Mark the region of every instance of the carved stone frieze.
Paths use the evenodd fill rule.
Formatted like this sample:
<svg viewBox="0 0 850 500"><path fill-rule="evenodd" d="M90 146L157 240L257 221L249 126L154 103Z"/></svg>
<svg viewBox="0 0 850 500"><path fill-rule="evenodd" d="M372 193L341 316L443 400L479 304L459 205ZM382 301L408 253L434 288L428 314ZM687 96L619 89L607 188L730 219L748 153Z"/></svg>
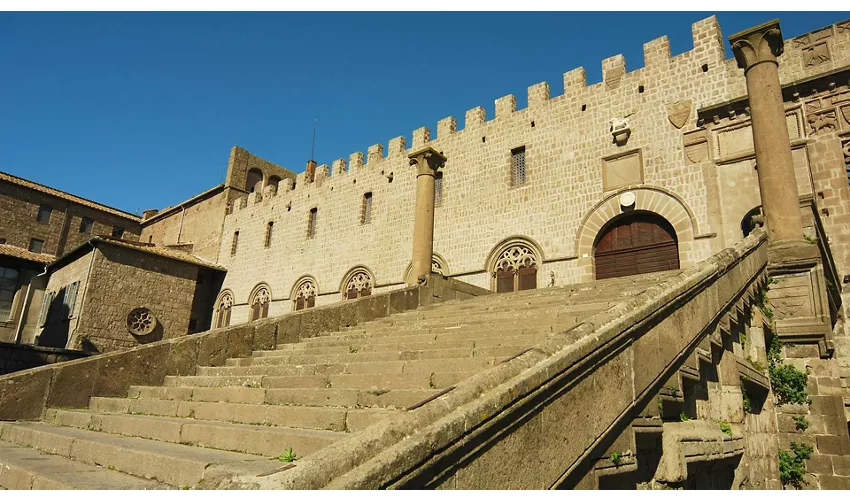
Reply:
<svg viewBox="0 0 850 500"><path fill-rule="evenodd" d="M850 139L848 139L843 142L842 147L845 165L850 164Z"/></svg>
<svg viewBox="0 0 850 500"><path fill-rule="evenodd" d="M845 123L849 126L850 126L850 103L839 108L840 112L841 115Z"/></svg>
<svg viewBox="0 0 850 500"><path fill-rule="evenodd" d="M698 163L704 160L708 157L708 149L707 134L705 130L697 130L683 135L683 142L686 160L686 164L693 164Z"/></svg>
<svg viewBox="0 0 850 500"><path fill-rule="evenodd" d="M831 109L821 112L808 114L807 121L810 127L810 135L816 135L820 133L831 131L836 129L838 125L835 110Z"/></svg>
<svg viewBox="0 0 850 500"><path fill-rule="evenodd" d="M824 63L830 61L830 53L826 41L802 48L803 60L803 64L804 68L814 67Z"/></svg>
<svg viewBox="0 0 850 500"><path fill-rule="evenodd" d="M681 129L685 124L690 116L693 103L692 100L681 100L667 105L668 118L672 125L678 129Z"/></svg>

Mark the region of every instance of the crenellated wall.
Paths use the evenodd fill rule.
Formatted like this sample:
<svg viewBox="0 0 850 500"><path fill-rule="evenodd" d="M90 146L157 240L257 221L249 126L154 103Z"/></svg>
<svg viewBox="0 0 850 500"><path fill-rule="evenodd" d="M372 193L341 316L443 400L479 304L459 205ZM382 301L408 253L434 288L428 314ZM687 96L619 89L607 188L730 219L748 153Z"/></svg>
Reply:
<svg viewBox="0 0 850 500"><path fill-rule="evenodd" d="M593 280L592 244L600 229L621 211L617 197L627 190L636 193L638 208L662 214L676 229L681 266L690 266L741 239L741 214L724 209L742 188L735 184L734 168L742 168L749 179L753 163L743 156L738 167L725 167L735 157L717 153L722 117L706 119L703 110L746 97L743 71L724 55L725 40L713 16L692 25L694 49L672 57L667 36L644 43L644 67L629 72L622 54L602 60L603 81L588 86L583 67L564 73L564 93L554 97L546 81L528 87L528 108L518 110L513 94L495 100L495 117L488 117L481 106L468 110L461 130L454 116L439 120L435 135L426 126L413 131L411 145L400 137L316 169L314 179L302 172L294 181L283 180L278 191L268 189L236 201L224 221L218 262L229 270L222 288L234 293L233 323L248 320L247 298L258 283L266 283L272 291L271 316L291 310L292 287L303 275L313 276L319 287L318 305L339 300L343 277L355 266L364 266L374 277L376 288L401 287L411 255L415 176L406 154L428 143L449 158L443 171L442 201L435 210L435 253L446 263L453 277L490 289L492 270L484 268L495 247L510 237L525 237L541 256L537 287ZM846 21L828 28L786 41L786 52L780 59L780 78L784 84L822 74L850 64L850 24ZM801 193L812 193L810 150L818 140L799 115L794 157L799 159ZM527 183L511 186L511 150L525 147ZM616 142L608 126L611 119L626 119L631 132L626 141ZM740 204L752 208L760 204L757 188L750 182ZM372 192L371 223L361 224L363 195ZM315 236L307 238L308 212L317 208L317 226ZM811 57L811 43L827 45L828 59ZM264 246L268 222L274 222L270 246ZM234 232L240 232L235 256L230 256ZM738 153L746 155L747 147L739 145Z"/></svg>

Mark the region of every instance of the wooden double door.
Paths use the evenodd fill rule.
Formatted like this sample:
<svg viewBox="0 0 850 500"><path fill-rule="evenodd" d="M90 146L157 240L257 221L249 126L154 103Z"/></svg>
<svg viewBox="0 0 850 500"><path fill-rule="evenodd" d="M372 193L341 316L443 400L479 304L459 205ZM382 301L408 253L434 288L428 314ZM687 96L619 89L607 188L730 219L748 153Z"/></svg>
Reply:
<svg viewBox="0 0 850 500"><path fill-rule="evenodd" d="M601 279L678 269L680 265L677 240L675 231L665 219L657 215L649 213L638 213L623 216L604 228L594 246L594 252L596 279Z"/></svg>

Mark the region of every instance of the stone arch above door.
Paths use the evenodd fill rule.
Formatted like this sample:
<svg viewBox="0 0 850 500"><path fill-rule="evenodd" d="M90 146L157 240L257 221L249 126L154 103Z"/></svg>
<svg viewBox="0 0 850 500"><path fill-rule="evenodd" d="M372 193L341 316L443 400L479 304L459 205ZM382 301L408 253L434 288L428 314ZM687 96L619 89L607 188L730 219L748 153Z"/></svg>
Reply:
<svg viewBox="0 0 850 500"><path fill-rule="evenodd" d="M679 197L662 187L645 187L622 189L608 195L588 212L580 224L575 239L575 251L578 258L578 265L582 281L590 281L594 280L593 257L593 246L600 231L615 217L633 210L655 213L665 219L675 230L678 243L680 265L683 269L695 263L690 255L693 245L694 237L698 232L698 225L693 213ZM621 203L621 196L631 192L634 196L633 203L625 208Z"/></svg>

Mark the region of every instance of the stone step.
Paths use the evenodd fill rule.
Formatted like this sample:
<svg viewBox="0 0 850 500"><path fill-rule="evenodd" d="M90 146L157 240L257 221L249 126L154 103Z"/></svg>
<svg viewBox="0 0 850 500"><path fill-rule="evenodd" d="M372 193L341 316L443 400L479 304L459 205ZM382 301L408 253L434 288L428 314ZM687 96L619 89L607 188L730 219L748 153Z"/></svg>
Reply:
<svg viewBox="0 0 850 500"><path fill-rule="evenodd" d="M277 458L287 449L292 448L299 457L308 455L345 436L345 433L304 429L197 421L191 419L138 415L103 413L81 410L68 410L50 409L44 421L51 424L161 441Z"/></svg>
<svg viewBox="0 0 850 500"><path fill-rule="evenodd" d="M130 398L140 398L185 401L244 403L257 404L280 404L304 406L378 407L387 407L404 408L438 391L433 389L390 390L386 389L342 389L316 388L288 388L274 389L235 387L213 388L132 386L129 392Z"/></svg>
<svg viewBox="0 0 850 500"><path fill-rule="evenodd" d="M374 344L350 343L334 346L313 346L302 343L296 344L278 344L276 350L260 351L254 351L251 357L266 357L289 356L295 354L336 354L351 353L353 349L358 353L392 351L396 352L409 351L422 351L455 348L484 348L508 346L523 346L532 345L544 339L546 334L534 336L502 337L490 337L478 339L456 340L433 340L422 342L403 342Z"/></svg>
<svg viewBox="0 0 850 500"><path fill-rule="evenodd" d="M0 441L0 489L17 490L117 490L121 489L136 490L170 489L174 487L151 480L144 479L101 467L78 462L58 456L43 453L37 450Z"/></svg>
<svg viewBox="0 0 850 500"><path fill-rule="evenodd" d="M198 485L204 477L204 472L210 465L234 462L246 462L269 459L260 456L167 443L146 439L113 435L77 428L54 426L41 422L0 423L2 441L32 448L50 454L68 458L80 463L95 465L179 487L192 487Z"/></svg>
<svg viewBox="0 0 850 500"><path fill-rule="evenodd" d="M415 324L394 325L366 330L340 333L323 337L305 339L303 343L312 344L340 340L370 338L379 343L379 339L404 337L427 334L440 335L450 333L477 334L476 336L496 331L505 333L512 332L516 334L528 333L533 330L542 331L551 331L558 328L569 327L579 321L579 317L574 313L567 313L562 315L542 316L513 321L509 320L498 320L478 322L453 321L436 324L422 322Z"/></svg>
<svg viewBox="0 0 850 500"><path fill-rule="evenodd" d="M424 359L401 361L361 361L346 363L310 364L301 365L285 364L229 367L198 367L197 376L250 376L255 375L288 376L359 374L390 374L456 371L474 369L480 370L492 365L496 359L492 357L479 357L477 358L454 358Z"/></svg>
<svg viewBox="0 0 850 500"><path fill-rule="evenodd" d="M419 360L430 359L508 356L526 347L528 342L490 347L475 348L471 347L451 348L441 348L425 350L362 352L358 349L354 349L334 348L328 349L340 349L335 353L328 352L312 354L288 353L278 356L268 356L227 359L225 367L263 366L289 364L317 364L321 362L336 363L375 361Z"/></svg>
<svg viewBox="0 0 850 500"><path fill-rule="evenodd" d="M148 415L244 424L273 426L334 431L339 432L359 430L392 414L397 410L387 409L357 409L266 404L232 403L168 400L149 398L111 398L93 397L90 403L91 411L121 414Z"/></svg>
<svg viewBox="0 0 850 500"><path fill-rule="evenodd" d="M313 347L350 346L357 348L364 345L391 344L405 345L415 343L436 341L481 340L493 339L499 337L512 337L517 338L528 336L542 335L560 331L574 325L574 320L560 324L551 323L514 330L501 328L497 325L492 325L488 328L471 331L466 331L461 328L436 332L393 336L395 335L373 337L362 334L358 335L336 336L317 339L309 339L298 344L304 349Z"/></svg>

